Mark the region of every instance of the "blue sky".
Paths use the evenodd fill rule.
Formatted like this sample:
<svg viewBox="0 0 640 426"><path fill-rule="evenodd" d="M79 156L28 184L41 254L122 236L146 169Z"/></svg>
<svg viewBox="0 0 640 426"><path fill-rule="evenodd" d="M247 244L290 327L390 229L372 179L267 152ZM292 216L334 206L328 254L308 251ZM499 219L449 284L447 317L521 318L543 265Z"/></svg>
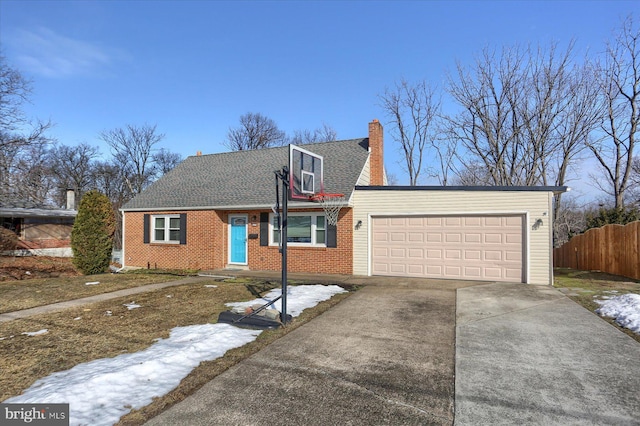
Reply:
<svg viewBox="0 0 640 426"><path fill-rule="evenodd" d="M259 112L275 120L282 130L313 129L326 123L334 128L340 139L367 137L367 123L374 118L387 122L377 97L402 77L412 81L423 79L440 86L457 61L467 65L484 46L497 47L513 44L559 42L563 47L575 38L577 55L600 51L625 16L640 12L639 1L394 1L255 2L189 1L67 1L0 0L0 43L8 62L34 81L32 103L26 107L28 115L57 123L51 134L66 146L86 142L108 153L97 137L101 131L131 124L157 124L158 131L167 135L160 146L183 155L223 152L226 133L245 112ZM387 131L385 156L387 169L404 185L407 179L399 164L400 157Z"/></svg>

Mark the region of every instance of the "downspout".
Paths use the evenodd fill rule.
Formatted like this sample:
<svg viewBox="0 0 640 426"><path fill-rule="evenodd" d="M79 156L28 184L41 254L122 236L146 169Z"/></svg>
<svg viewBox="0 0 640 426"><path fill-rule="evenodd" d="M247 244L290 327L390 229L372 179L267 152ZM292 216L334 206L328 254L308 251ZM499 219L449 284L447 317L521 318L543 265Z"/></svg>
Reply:
<svg viewBox="0 0 640 426"><path fill-rule="evenodd" d="M124 269L126 265L125 264L126 260L125 249L125 228L126 230L125 221L125 216L124 211L120 210L120 212L122 216L122 233L121 231L122 237L121 245L122 249L122 264L121 269Z"/></svg>

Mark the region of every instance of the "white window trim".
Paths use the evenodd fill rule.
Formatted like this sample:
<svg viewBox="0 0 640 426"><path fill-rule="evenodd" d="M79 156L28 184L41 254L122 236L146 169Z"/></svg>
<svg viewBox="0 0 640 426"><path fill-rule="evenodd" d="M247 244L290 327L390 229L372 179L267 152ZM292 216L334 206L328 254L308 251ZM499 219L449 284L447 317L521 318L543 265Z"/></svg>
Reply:
<svg viewBox="0 0 640 426"><path fill-rule="evenodd" d="M180 244L180 237L176 240L169 240L170 233L170 229L169 225L170 223L170 219L180 219L180 214L176 215L151 215L150 231L151 235L151 243L168 244ZM155 237L155 220L158 218L165 218L165 225L164 229L165 233L165 239L161 240L157 240ZM180 228L177 229L181 232Z"/></svg>
<svg viewBox="0 0 640 426"><path fill-rule="evenodd" d="M288 217L301 216L312 216L311 225L311 235L312 243L287 242L287 247L327 247L326 243L328 230L326 215L322 212L301 212L297 213L289 213ZM321 243L316 243L317 229L317 217L319 216L325 217L325 225L324 229L325 233L325 242ZM274 241L274 222L275 214L270 213L269 218L269 246L279 246L278 242Z"/></svg>

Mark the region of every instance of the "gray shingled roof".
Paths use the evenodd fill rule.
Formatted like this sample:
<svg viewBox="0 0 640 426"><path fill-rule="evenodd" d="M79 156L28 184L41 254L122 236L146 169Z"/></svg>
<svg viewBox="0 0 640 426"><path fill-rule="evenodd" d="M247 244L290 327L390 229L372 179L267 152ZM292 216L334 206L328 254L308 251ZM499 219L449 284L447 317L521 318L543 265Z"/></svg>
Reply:
<svg viewBox="0 0 640 426"><path fill-rule="evenodd" d="M259 207L263 208L273 206L276 200L275 179L275 171L288 164L289 147L282 147L196 156L189 157L121 208L125 210L202 209L206 208L219 209ZM324 176L325 192L345 194L348 200L352 193L368 157L368 138L302 145L306 149L324 157Z"/></svg>

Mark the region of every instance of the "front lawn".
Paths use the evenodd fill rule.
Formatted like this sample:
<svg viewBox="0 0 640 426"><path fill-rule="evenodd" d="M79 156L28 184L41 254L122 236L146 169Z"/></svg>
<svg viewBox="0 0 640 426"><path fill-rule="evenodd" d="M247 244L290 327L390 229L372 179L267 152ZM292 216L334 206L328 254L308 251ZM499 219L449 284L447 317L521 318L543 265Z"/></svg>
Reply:
<svg viewBox="0 0 640 426"><path fill-rule="evenodd" d="M158 339L167 338L172 328L200 324L215 323L220 312L227 309L225 303L254 299L257 288L261 292L277 285L253 280L224 280L204 279L197 282L69 309L63 311L0 323L0 401L18 395L37 380L58 371L68 370L76 365L98 359L114 357L121 354L137 352L149 347ZM123 417L119 424L141 424L173 404L183 399L225 370L343 300L350 293L342 293L305 311L284 328L262 332L255 341L227 352L222 358L203 362L196 368L171 392L155 399L153 403ZM95 277L77 277L81 281L60 281L56 284L62 294L71 295ZM117 280L124 280L131 284L130 280L157 279L158 275L136 274L117 274L108 276L114 280L110 285L124 285ZM35 291L46 283L32 286Z"/></svg>
<svg viewBox="0 0 640 426"><path fill-rule="evenodd" d="M164 274L145 274L137 273L111 274L107 273L87 276L62 277L4 281L0 282L0 296L3 300L0 304L0 314L70 300L91 296L144 285L165 282L180 279L179 276Z"/></svg>

